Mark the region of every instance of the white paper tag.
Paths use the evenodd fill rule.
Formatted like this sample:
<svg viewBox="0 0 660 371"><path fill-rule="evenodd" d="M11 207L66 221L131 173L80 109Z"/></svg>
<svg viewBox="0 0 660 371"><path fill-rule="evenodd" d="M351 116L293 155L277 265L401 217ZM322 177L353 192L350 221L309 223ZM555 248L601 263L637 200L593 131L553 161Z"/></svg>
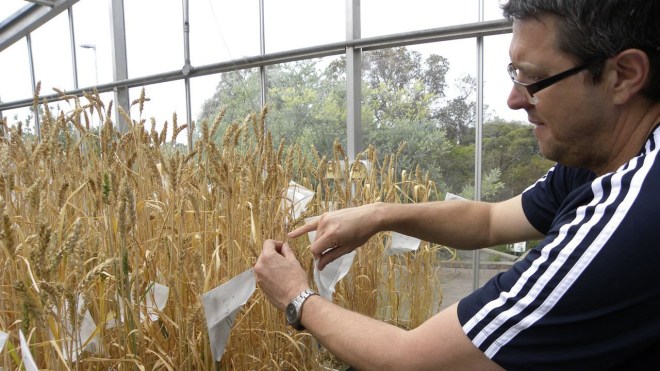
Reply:
<svg viewBox="0 0 660 371"><path fill-rule="evenodd" d="M2 331L0 331L0 352L2 351L6 342L8 338L8 334Z"/></svg>
<svg viewBox="0 0 660 371"><path fill-rule="evenodd" d="M159 318L159 312L163 311L167 303L169 296L169 287L151 281L149 285L144 299L140 305L141 307L146 309L146 314L140 309L140 318L143 323L148 318L152 321L157 321ZM125 317L124 301L119 301L119 307L120 311L119 322L115 319L109 320L105 328L110 329L116 327L118 324L123 322Z"/></svg>
<svg viewBox="0 0 660 371"><path fill-rule="evenodd" d="M157 321L159 318L159 312L163 311L167 303L169 296L169 287L156 283L152 282L145 299L145 303L147 310L147 314L151 321ZM144 317L141 312L141 319L144 320Z"/></svg>
<svg viewBox="0 0 660 371"><path fill-rule="evenodd" d="M445 195L445 201L460 200L468 200L465 198L448 192Z"/></svg>
<svg viewBox="0 0 660 371"><path fill-rule="evenodd" d="M245 303L249 300L256 288L256 281L252 268L233 278L229 281L203 294L202 298L213 358L216 361L220 361L225 349L232 328L237 314Z"/></svg>
<svg viewBox="0 0 660 371"><path fill-rule="evenodd" d="M320 295L331 301L332 301L332 296L335 291L336 284L347 274L351 267L357 251L352 251L351 253L343 255L332 262L326 265L322 271L318 270L318 260L315 260L314 269L314 279Z"/></svg>
<svg viewBox="0 0 660 371"><path fill-rule="evenodd" d="M287 210L291 210L292 215L294 220L298 219L306 209L308 204L314 196L314 192L300 185L293 181L291 181L287 190L286 195L286 203L282 206Z"/></svg>
<svg viewBox="0 0 660 371"><path fill-rule="evenodd" d="M420 239L395 232L392 232L390 238L390 243L385 252L387 256L388 255L392 255L414 251L418 250L420 245L421 241Z"/></svg>
<svg viewBox="0 0 660 371"><path fill-rule="evenodd" d="M19 330L20 343L21 351L21 357L26 371L39 371L37 366L32 355L22 330Z"/></svg>
<svg viewBox="0 0 660 371"><path fill-rule="evenodd" d="M356 252L354 251L350 253L343 255L332 262L326 265L322 271L317 270L318 260L315 260L314 265L314 279L320 295L331 301L332 301L332 295L335 291L335 286L349 271L355 256ZM310 243L314 242L316 234L316 230L308 232L308 236ZM318 216L305 219L305 223L307 224L319 218Z"/></svg>
<svg viewBox="0 0 660 371"><path fill-rule="evenodd" d="M87 309L82 316L82 320L77 328L71 323L68 306L71 305L67 300L64 301L63 315L59 315L57 307L52 309L60 319L64 321L64 328L60 328L60 332L64 334L62 344L62 354L65 360L69 360L69 356L72 362L76 362L78 358L83 351L95 351L98 343L98 336L94 336L97 326ZM85 307L84 299L79 295L77 296L76 315L79 317Z"/></svg>

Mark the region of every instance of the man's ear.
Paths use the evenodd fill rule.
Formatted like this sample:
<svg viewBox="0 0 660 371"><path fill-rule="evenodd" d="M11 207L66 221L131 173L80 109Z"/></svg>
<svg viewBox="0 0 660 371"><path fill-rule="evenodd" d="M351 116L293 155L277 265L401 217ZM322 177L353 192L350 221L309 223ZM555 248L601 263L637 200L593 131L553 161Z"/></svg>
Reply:
<svg viewBox="0 0 660 371"><path fill-rule="evenodd" d="M613 97L614 103L619 104L625 103L644 89L648 82L650 71L650 64L649 59L646 53L639 49L626 49L612 58L612 69L616 76L612 88Z"/></svg>

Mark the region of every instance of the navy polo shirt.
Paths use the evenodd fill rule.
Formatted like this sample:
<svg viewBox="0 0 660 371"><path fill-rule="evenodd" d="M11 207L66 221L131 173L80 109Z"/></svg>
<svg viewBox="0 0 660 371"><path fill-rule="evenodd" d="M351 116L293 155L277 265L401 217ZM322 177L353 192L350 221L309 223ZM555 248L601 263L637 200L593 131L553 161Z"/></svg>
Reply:
<svg viewBox="0 0 660 371"><path fill-rule="evenodd" d="M660 131L656 128L638 155L616 171L597 178L591 171L566 167L558 164L522 194L523 210L530 223L545 235L542 242L509 270L493 278L481 288L459 302L458 316L466 334L487 356L508 370L557 370L649 369L660 366L660 239L660 161L657 157Z"/></svg>

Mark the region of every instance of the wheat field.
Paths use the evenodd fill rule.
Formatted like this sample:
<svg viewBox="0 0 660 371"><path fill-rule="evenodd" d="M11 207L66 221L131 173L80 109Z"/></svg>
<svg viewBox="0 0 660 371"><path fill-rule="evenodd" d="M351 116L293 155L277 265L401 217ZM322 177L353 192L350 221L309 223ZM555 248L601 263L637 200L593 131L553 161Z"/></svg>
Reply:
<svg viewBox="0 0 660 371"><path fill-rule="evenodd" d="M10 335L0 354L0 369L9 370L23 369L18 331L24 333L37 366L49 370L207 370L218 369L253 370L266 369L305 370L342 368L342 363L326 352L307 332L298 333L286 326L283 315L272 306L258 288L238 315L221 362L212 360L201 295L252 267L266 238L284 239L285 233L302 224L304 219L334 209L380 201L407 203L439 198L435 183L419 169L399 169L396 153L379 156L374 148L367 149L357 158L371 165L366 169L351 165L338 142L331 158L319 157L314 149L274 142L266 127L266 110L231 124L220 134L223 113L198 127L178 126L176 115L157 132L155 122L141 118L146 98L144 93L135 101L140 117L134 120L121 113L129 128L125 133L116 132L111 103L106 105L94 92L81 97L61 95L69 111L52 112L47 103L33 106L41 111L41 139L23 132L21 123L0 122L0 331ZM387 257L383 252L389 235L378 234L359 250L349 274L339 283L333 300L342 306L405 328L414 328L435 312L441 300L436 272L440 247L423 242L417 252ZM296 218L283 199L292 180L316 193L304 213ZM155 283L170 288L168 302L151 317L142 303ZM312 278L312 258L305 237L288 241ZM178 135L185 130L194 130L196 139L192 150L175 146ZM77 344L72 340L90 319L95 340ZM90 127L92 115L103 124L98 128Z"/></svg>

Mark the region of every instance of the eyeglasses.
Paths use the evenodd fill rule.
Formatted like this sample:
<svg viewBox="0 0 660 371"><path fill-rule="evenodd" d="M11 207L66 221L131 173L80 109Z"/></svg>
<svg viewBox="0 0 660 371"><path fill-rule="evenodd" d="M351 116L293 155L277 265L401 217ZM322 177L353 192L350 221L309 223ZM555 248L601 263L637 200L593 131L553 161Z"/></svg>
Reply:
<svg viewBox="0 0 660 371"><path fill-rule="evenodd" d="M534 94L566 78L578 73L594 64L597 61L592 61L573 68L533 83L527 84L528 83L523 83L517 80L518 74L518 69L511 63L509 64L507 69L510 77L517 89L526 97L530 104L538 104L538 99Z"/></svg>

